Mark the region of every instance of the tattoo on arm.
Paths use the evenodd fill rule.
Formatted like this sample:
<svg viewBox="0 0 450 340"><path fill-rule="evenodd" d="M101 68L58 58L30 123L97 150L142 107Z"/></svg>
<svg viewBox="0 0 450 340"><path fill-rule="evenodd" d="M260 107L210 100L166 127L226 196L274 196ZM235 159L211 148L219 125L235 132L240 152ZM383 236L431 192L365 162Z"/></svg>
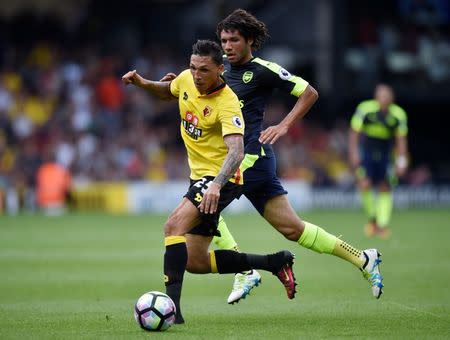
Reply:
<svg viewBox="0 0 450 340"><path fill-rule="evenodd" d="M244 149L243 136L239 134L234 134L232 135L228 135L223 138L228 148L228 152L220 170L219 174L215 177L214 182L218 184L222 187L226 184L229 179L234 175L241 163L244 157Z"/></svg>

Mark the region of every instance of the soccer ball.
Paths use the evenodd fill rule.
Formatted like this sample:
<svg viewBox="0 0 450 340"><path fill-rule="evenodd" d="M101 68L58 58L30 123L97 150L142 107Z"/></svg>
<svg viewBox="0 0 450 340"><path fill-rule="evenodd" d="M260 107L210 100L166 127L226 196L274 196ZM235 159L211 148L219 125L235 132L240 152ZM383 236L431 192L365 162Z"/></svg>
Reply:
<svg viewBox="0 0 450 340"><path fill-rule="evenodd" d="M162 331L166 330L174 323L176 310L175 304L169 296L161 292L155 291L151 291L142 295L136 302L134 310L134 316L139 326L145 330L150 331Z"/></svg>

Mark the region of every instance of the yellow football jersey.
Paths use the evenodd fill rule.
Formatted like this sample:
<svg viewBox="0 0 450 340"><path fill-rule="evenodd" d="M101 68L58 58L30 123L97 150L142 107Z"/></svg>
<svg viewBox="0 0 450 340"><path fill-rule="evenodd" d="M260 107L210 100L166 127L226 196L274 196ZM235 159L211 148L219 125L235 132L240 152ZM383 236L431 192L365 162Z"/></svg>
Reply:
<svg viewBox="0 0 450 340"><path fill-rule="evenodd" d="M206 176L216 176L219 172L228 150L223 137L230 134L244 134L244 122L238 99L234 92L224 83L209 93L202 96L195 86L190 70L185 70L170 83L170 91L178 100L181 119L180 131L187 150L189 164L191 171L190 178L196 180ZM230 180L235 183L242 184L242 176L239 169Z"/></svg>

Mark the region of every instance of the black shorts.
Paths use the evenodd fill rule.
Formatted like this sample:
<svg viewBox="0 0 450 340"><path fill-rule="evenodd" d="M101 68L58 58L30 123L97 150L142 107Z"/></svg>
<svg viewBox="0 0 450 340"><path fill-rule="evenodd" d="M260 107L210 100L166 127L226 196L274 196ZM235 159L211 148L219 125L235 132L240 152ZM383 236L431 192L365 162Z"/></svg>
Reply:
<svg viewBox="0 0 450 340"><path fill-rule="evenodd" d="M244 189L243 193L257 210L261 216L263 216L266 202L274 197L275 197L289 193L285 190L276 174L276 160L275 156L258 156L258 158L251 167L247 168L244 172Z"/></svg>
<svg viewBox="0 0 450 340"><path fill-rule="evenodd" d="M202 214L202 222L189 231L190 234L193 234L207 236L220 236L220 232L217 230L218 222L221 211L231 203L234 199L238 199L242 194L242 185L235 184L231 182L227 182L220 191L220 194L217 211L213 214ZM198 208L203 198L203 193L207 190L209 183L215 178L212 176L206 176L198 180L190 180L190 186L188 191L184 196Z"/></svg>
<svg viewBox="0 0 450 340"><path fill-rule="evenodd" d="M383 157L380 159L374 160L368 157L363 157L361 164L361 168L363 169L362 173L365 177L369 178L374 185L378 184L384 181L388 183L390 182L390 171L391 163L389 157Z"/></svg>

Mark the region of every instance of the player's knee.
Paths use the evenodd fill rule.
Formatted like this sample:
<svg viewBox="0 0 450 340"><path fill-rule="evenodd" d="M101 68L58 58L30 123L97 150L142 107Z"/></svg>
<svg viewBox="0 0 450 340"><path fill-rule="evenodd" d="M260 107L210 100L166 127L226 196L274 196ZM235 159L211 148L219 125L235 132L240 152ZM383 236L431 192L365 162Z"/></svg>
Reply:
<svg viewBox="0 0 450 340"><path fill-rule="evenodd" d="M175 235L173 233L173 225L169 220L167 221L166 222L164 226L164 236L166 237Z"/></svg>
<svg viewBox="0 0 450 340"><path fill-rule="evenodd" d="M165 237L170 236L175 236L179 234L178 231L179 224L177 221L177 220L176 216L170 216L164 225L164 233Z"/></svg>

